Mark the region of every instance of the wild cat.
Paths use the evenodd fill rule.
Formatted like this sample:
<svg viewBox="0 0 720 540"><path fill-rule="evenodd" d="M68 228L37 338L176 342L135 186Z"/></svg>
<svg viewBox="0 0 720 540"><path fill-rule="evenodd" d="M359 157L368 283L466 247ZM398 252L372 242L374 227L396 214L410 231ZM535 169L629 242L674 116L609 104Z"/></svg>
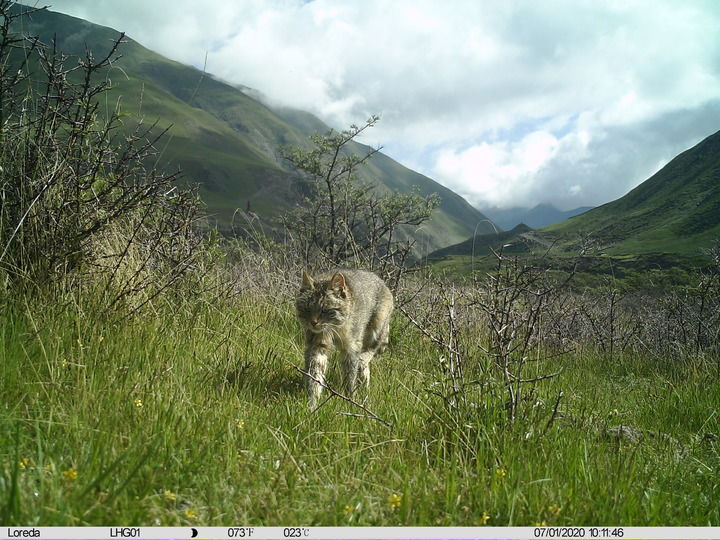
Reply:
<svg viewBox="0 0 720 540"><path fill-rule="evenodd" d="M325 273L313 278L303 269L301 286L296 298L296 307L299 320L305 330L305 371L320 381L324 381L329 357L335 346L343 353L342 368L345 393L351 396L360 382L367 389L370 379L370 362L376 353L382 352L388 344L390 320L394 305L392 293L378 276L368 271L343 269ZM306 376L306 385L310 408L315 408L323 387L312 378Z"/></svg>

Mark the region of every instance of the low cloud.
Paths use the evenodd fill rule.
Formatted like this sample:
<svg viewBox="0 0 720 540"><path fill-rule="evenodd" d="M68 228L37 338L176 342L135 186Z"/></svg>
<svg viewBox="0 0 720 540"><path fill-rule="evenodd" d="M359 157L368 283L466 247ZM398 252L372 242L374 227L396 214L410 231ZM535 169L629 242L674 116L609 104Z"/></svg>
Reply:
<svg viewBox="0 0 720 540"><path fill-rule="evenodd" d="M438 178L444 179L447 185L467 198L471 203L496 206L501 205L506 201L512 200L517 204L524 204L532 198L533 180L540 171L551 161L563 143L547 131L534 131L516 142L502 141L491 143L483 142L460 152L450 149L440 150L434 169Z"/></svg>
<svg viewBox="0 0 720 540"><path fill-rule="evenodd" d="M441 150L436 153L431 169L435 176L479 207L533 206L541 202L551 202L563 209L589 205L596 206L620 197L663 167L670 159L701 140L707 134L719 130L720 99L691 110L681 109L638 122L604 127L593 124L588 127L589 120L578 119L562 137L556 137L546 132L534 132L515 142L501 141L476 145L462 151Z"/></svg>

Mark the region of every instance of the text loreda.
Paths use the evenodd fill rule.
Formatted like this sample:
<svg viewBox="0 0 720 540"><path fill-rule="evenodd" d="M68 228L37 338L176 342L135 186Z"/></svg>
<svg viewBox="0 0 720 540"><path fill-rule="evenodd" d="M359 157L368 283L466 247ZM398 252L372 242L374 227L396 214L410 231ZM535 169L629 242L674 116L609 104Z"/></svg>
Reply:
<svg viewBox="0 0 720 540"><path fill-rule="evenodd" d="M36 528L8 528L8 538L27 538L40 537L40 529Z"/></svg>

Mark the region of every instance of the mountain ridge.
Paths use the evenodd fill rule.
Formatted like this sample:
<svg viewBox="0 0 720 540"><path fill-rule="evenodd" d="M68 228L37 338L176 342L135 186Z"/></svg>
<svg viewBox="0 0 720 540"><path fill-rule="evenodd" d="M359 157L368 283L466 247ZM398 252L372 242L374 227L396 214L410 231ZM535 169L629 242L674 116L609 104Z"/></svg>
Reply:
<svg viewBox="0 0 720 540"><path fill-rule="evenodd" d="M626 195L566 221L542 229L543 234L559 238L566 238L570 234L584 233L591 235L604 244L608 253L672 252L685 253L709 246L714 239L720 238L720 130L675 157L659 171L630 191Z"/></svg>
<svg viewBox="0 0 720 540"><path fill-rule="evenodd" d="M159 120L160 125L170 125L169 140L164 142L162 161L168 169L181 169L187 177L199 183L201 196L213 217L222 228L231 227L237 209L248 205L270 225L300 199L296 187L299 175L282 157L280 148L293 145L307 148L309 128L323 128L315 131L326 132L331 129L308 113L284 108L274 109L238 88L197 69L163 57L126 36L120 50L122 56L107 74L114 84L107 96L109 104L121 99L125 111L137 119ZM388 156L378 153L358 175L360 181L377 185L380 191L394 189L405 193L417 185L421 194L439 193L441 206L417 236L422 253L460 241L477 228L491 230L486 217L461 197L433 180L403 166ZM67 15L42 9L23 19L23 34L37 36L46 44L56 37L59 51L72 55L83 55L86 47L91 50L106 52L119 34L116 30ZM363 154L369 147L354 142L353 151ZM15 9L28 9L18 4L13 4Z"/></svg>
<svg viewBox="0 0 720 540"><path fill-rule="evenodd" d="M622 257L658 254L669 254L686 257L696 256L720 240L720 130L675 157L659 171L620 198L558 223L529 232L525 231L493 240L493 235L486 235L481 242L475 242L474 255L486 255L501 242L514 244L513 251L528 253L534 249L546 251L550 245L555 256L575 256L581 252L583 242L590 240L601 256ZM430 253L427 258L434 259L452 256L465 257L470 239Z"/></svg>
<svg viewBox="0 0 720 540"><path fill-rule="evenodd" d="M567 219L574 216L588 211L594 207L588 206L584 206L565 211L560 210L550 203L541 203L531 207L513 207L504 209L498 208L481 208L480 211L493 221L493 223L505 230L509 230L521 223L535 229L544 227Z"/></svg>

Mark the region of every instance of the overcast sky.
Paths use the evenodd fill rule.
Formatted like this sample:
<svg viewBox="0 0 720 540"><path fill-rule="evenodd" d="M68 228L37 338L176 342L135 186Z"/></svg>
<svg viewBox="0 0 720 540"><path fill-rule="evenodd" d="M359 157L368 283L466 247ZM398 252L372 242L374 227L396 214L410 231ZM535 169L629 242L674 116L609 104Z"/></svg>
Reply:
<svg viewBox="0 0 720 540"><path fill-rule="evenodd" d="M172 59L202 67L207 53L207 70L221 78L255 88L273 102L311 111L337 129L379 113L383 119L363 142L383 145L386 154L460 193L477 206L515 206L551 202L563 209L607 202L625 194L682 151L720 129L720 1L610 0L433 0L171 0L48 0L51 8L121 30L144 45Z"/></svg>

